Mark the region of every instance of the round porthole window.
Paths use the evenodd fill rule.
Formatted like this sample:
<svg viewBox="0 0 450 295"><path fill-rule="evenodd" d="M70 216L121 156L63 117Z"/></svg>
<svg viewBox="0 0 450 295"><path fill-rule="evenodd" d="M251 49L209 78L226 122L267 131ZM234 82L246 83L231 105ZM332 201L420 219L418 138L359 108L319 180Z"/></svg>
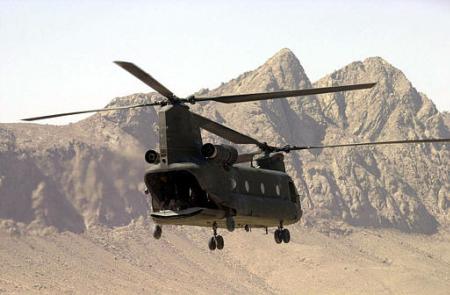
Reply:
<svg viewBox="0 0 450 295"><path fill-rule="evenodd" d="M248 193L250 190L249 182L246 180L245 183L245 188Z"/></svg>
<svg viewBox="0 0 450 295"><path fill-rule="evenodd" d="M280 186L277 184L275 188L276 188L276 193L279 197L280 195Z"/></svg>
<svg viewBox="0 0 450 295"><path fill-rule="evenodd" d="M262 195L263 194L265 194L265 188L264 183L261 183L260 185Z"/></svg>

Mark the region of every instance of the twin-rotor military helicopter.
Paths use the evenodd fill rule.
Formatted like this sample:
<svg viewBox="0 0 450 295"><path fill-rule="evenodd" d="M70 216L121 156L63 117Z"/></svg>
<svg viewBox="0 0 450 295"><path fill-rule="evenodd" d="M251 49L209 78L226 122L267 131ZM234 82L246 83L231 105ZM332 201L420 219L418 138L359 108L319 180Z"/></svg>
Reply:
<svg viewBox="0 0 450 295"><path fill-rule="evenodd" d="M150 193L152 209L151 217L155 223L153 235L156 239L161 238L163 224L199 226L212 228L213 234L208 243L209 249L224 249L224 238L216 233L218 228L225 228L232 233L237 226L248 231L252 228L264 228L267 234L269 227L276 227L274 238L277 244L290 242L290 231L283 226L298 222L303 214L298 193L291 177L286 173L283 154L292 151L374 145L444 142L450 142L450 139L420 139L310 146L273 146L220 124L190 111L188 105L198 102L213 101L223 103L234 103L302 96L372 88L376 83L359 84L307 89L208 97L195 97L179 98L150 75L132 63L120 61L114 62L158 92L164 100L135 105L56 114L23 119L29 121L86 113L129 109L154 106L159 106L159 151L149 150L145 153L145 159L150 165L145 174L146 193ZM251 153L239 154L236 148L230 145L203 144L200 129L209 131L235 144L253 144L259 149ZM250 166L236 164L250 162Z"/></svg>

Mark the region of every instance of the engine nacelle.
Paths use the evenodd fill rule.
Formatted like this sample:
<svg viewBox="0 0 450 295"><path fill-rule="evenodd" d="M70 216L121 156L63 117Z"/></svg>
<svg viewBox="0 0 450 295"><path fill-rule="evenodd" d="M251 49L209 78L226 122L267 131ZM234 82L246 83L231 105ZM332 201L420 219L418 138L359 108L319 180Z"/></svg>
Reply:
<svg viewBox="0 0 450 295"><path fill-rule="evenodd" d="M153 150L148 150L145 154L145 159L147 163L152 164L158 164L160 159L160 157L159 153Z"/></svg>
<svg viewBox="0 0 450 295"><path fill-rule="evenodd" d="M225 165L230 166L234 164L237 160L238 156L238 151L234 147L227 145L214 145L210 143L207 143L202 146L201 151L202 154L206 159L221 163Z"/></svg>

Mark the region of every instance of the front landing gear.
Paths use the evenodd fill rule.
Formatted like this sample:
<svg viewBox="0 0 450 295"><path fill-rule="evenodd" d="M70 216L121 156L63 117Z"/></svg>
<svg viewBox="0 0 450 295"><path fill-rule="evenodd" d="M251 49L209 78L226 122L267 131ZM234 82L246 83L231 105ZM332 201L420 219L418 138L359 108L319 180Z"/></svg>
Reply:
<svg viewBox="0 0 450 295"><path fill-rule="evenodd" d="M283 228L282 222L280 222L279 228L275 230L274 235L274 239L277 244L279 244L283 242L285 243L289 243L290 239L290 233L288 229Z"/></svg>
<svg viewBox="0 0 450 295"><path fill-rule="evenodd" d="M213 227L213 237L210 238L208 244L209 249L212 251L216 249L221 250L224 248L224 240L222 236L221 235L217 235L217 223L214 222Z"/></svg>
<svg viewBox="0 0 450 295"><path fill-rule="evenodd" d="M210 238L208 244L208 246L211 251L215 250L217 246L216 237L214 237L214 236Z"/></svg>
<svg viewBox="0 0 450 295"><path fill-rule="evenodd" d="M218 235L214 238L216 239L217 249L222 250L224 247L224 240L222 236L220 235Z"/></svg>

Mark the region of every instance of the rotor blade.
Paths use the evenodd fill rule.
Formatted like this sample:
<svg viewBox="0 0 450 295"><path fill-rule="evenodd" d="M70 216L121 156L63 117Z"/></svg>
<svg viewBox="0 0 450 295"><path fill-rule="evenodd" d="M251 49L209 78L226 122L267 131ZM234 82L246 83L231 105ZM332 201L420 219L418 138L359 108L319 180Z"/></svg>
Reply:
<svg viewBox="0 0 450 295"><path fill-rule="evenodd" d="M248 162L252 161L254 156L261 153L260 151L255 152L242 154L239 154L237 159L235 163L241 163Z"/></svg>
<svg viewBox="0 0 450 295"><path fill-rule="evenodd" d="M72 112L62 113L50 115L36 117L26 118L21 120L26 121L33 121L37 120L54 118L59 117L72 115L88 113L97 112L102 112L116 110L130 109L133 108L144 107L158 105L161 103L159 102L155 102L153 103L141 104L135 105L118 107L108 108L89 110Z"/></svg>
<svg viewBox="0 0 450 295"><path fill-rule="evenodd" d="M165 97L172 101L174 100L175 96L174 94L154 78L150 75L132 63L128 62L120 61L114 61L114 63L118 65L133 75Z"/></svg>
<svg viewBox="0 0 450 295"><path fill-rule="evenodd" d="M264 144L253 138L249 136L245 135L225 126L194 113L192 115L200 127L208 131L237 144L255 144L258 146L263 146Z"/></svg>
<svg viewBox="0 0 450 295"><path fill-rule="evenodd" d="M333 145L313 146L288 146L276 149L279 151L283 151L288 152L294 150L320 149L329 148L346 147L363 146L378 145L401 144L425 143L450 143L450 139L417 139L415 140L401 140L391 141L369 142L362 143L342 144Z"/></svg>
<svg viewBox="0 0 450 295"><path fill-rule="evenodd" d="M224 103L235 103L262 100L281 98L300 96L329 93L344 91L358 90L363 89L371 88L377 83L367 83L363 84L358 84L338 86L330 87L295 90L283 91L275 92L255 93L251 94L231 95L227 96L207 97L200 97L194 99L197 101L206 101L211 100Z"/></svg>

